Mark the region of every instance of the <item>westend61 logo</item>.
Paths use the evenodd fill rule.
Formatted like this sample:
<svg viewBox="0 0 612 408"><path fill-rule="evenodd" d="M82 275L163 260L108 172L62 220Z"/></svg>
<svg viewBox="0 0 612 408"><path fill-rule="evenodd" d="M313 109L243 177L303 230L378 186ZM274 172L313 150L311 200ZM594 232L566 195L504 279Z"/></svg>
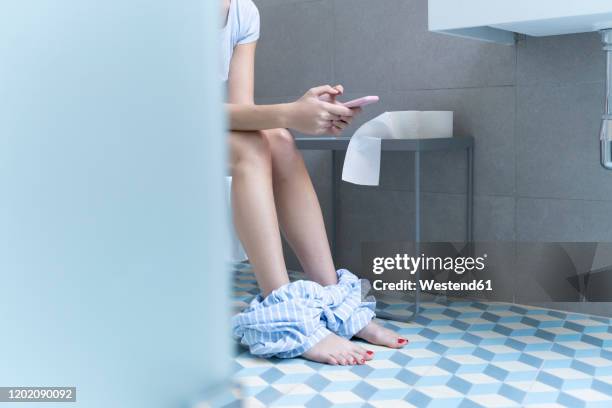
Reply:
<svg viewBox="0 0 612 408"><path fill-rule="evenodd" d="M512 301L517 298L527 302L612 302L612 242L530 242L504 241L452 242L430 241L425 242L405 241L367 241L361 243L361 259L359 276L369 281L372 289L382 296L389 292L407 292L419 290L430 294L456 297L484 297L504 301Z"/></svg>
<svg viewBox="0 0 612 408"><path fill-rule="evenodd" d="M464 272L481 271L486 267L485 262L487 253L480 257L453 257L427 256L424 254L418 257L409 256L408 254L397 254L393 257L377 257L373 258L372 273L379 275L387 271L404 271L414 275L417 270L437 272L446 271L452 271L459 275L466 273Z"/></svg>
<svg viewBox="0 0 612 408"><path fill-rule="evenodd" d="M366 244L362 253L363 261L367 260L367 269L372 286L375 291L413 291L418 289L429 292L446 292L453 291L472 292L493 291L493 282L487 274L488 267L488 254L476 255L472 247L457 247L448 243L428 243L417 252L409 244L399 243L390 245L383 243Z"/></svg>

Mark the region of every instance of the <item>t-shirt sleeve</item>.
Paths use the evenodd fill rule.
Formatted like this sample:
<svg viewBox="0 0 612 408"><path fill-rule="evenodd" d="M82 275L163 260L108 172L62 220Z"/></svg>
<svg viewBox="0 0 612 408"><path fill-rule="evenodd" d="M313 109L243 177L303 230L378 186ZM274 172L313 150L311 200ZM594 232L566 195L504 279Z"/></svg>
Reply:
<svg viewBox="0 0 612 408"><path fill-rule="evenodd" d="M252 0L233 0L236 1L240 1L240 6L239 10L240 14L239 19L240 30L238 38L237 44L245 44L254 42L259 39L260 31L260 16L257 7Z"/></svg>

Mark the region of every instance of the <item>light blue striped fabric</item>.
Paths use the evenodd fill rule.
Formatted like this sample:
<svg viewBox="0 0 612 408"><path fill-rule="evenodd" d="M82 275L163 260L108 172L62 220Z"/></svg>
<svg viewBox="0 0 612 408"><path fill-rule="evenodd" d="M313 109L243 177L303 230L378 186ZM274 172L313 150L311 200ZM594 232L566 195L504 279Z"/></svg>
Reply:
<svg viewBox="0 0 612 408"><path fill-rule="evenodd" d="M245 310L232 318L233 333L236 339L249 348L252 354L264 357L292 358L301 355L332 332L346 338L351 338L374 318L375 300L371 296L362 301L361 288L362 281L349 271L342 269L337 271L339 284L324 287L314 282L301 280L287 284L272 292L264 299L260 296L256 297Z"/></svg>

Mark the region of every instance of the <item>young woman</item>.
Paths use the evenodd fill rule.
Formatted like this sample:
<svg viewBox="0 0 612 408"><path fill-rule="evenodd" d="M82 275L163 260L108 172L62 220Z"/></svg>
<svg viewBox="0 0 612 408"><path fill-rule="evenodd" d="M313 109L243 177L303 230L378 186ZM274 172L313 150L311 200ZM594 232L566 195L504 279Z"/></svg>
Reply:
<svg viewBox="0 0 612 408"><path fill-rule="evenodd" d="M252 264L261 293L246 310L233 319L234 335L256 355L286 357L300 356L314 361L331 364L362 364L373 358L373 353L349 341L353 336L374 344L397 348L404 346L407 340L373 322L374 301L362 300L359 280L347 270L335 270L317 197L302 158L287 127L312 135L329 134L338 135L361 110L346 108L334 100L344 92L342 86L321 86L313 88L295 102L273 105L254 105L254 66L256 43L259 37L259 12L251 0L222 0L222 79L227 85L227 109L230 131L229 137L231 170L233 178L232 195L234 225ZM281 244L281 230L296 254L309 281L289 282Z"/></svg>

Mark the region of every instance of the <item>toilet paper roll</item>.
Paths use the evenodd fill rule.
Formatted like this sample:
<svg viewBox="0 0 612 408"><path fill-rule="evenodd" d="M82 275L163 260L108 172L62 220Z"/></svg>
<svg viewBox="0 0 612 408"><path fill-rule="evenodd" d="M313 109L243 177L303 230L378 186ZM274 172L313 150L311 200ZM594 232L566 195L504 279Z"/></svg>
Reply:
<svg viewBox="0 0 612 408"><path fill-rule="evenodd" d="M418 133L417 138L425 139L436 138L448 138L453 136L453 111L421 111L418 116Z"/></svg>
<svg viewBox="0 0 612 408"><path fill-rule="evenodd" d="M352 137L348 147L343 169L342 179L353 184L377 186L379 182L381 151L381 139L420 139L453 137L453 111L402 111L400 112L386 112L361 126Z"/></svg>

